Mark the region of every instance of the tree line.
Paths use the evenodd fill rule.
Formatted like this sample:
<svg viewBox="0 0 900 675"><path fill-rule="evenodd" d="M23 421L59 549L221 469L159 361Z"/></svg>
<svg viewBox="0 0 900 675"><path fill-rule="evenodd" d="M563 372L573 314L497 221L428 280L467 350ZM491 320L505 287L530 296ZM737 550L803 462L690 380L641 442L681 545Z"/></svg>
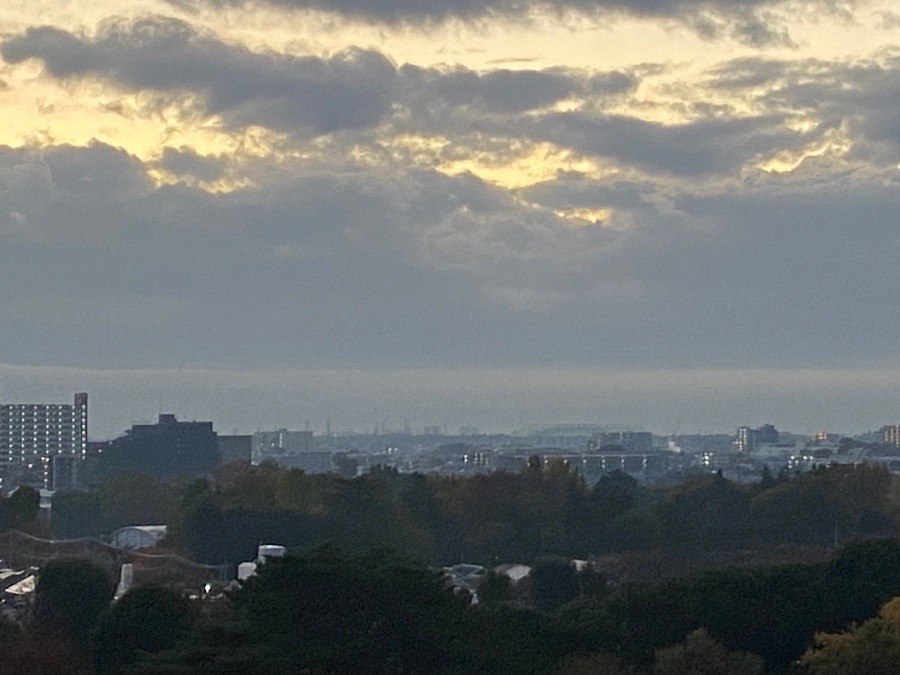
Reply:
<svg viewBox="0 0 900 675"><path fill-rule="evenodd" d="M825 467L799 475L763 475L757 484L739 484L709 472L689 475L673 485L643 487L627 474L614 470L591 487L563 461L534 458L522 472L456 477L400 473L381 467L361 476L347 479L333 474L310 474L269 464L234 463L218 468L212 477L164 481L142 474L117 474L87 491L60 491L53 497L52 524L55 537L103 536L124 525L168 524L168 544L202 563L218 564L252 559L259 542L279 543L301 553L327 543L357 553L384 546L436 565L470 562L491 566L505 562L528 563L545 554L587 559L614 552L667 550L710 552L785 545L832 548L856 539L895 536L900 530L900 480L883 468L862 465Z"/></svg>

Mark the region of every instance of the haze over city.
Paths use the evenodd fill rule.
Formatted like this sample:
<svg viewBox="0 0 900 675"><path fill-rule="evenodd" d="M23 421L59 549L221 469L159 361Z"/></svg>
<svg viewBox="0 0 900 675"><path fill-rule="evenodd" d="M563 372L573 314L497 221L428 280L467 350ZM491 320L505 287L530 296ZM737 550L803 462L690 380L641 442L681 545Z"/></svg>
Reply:
<svg viewBox="0 0 900 675"><path fill-rule="evenodd" d="M39 0L0 6L0 311L0 401L68 400L74 390L92 393L91 436L111 438L131 423L167 410L245 432L275 426L361 429L405 424L509 430L529 424L576 421L631 424L660 433L710 432L769 422L800 433L829 428L852 434L896 422L900 401L898 236L900 137L900 17L893 2L666 2L619 1L364 3L336 0L67 2Z"/></svg>

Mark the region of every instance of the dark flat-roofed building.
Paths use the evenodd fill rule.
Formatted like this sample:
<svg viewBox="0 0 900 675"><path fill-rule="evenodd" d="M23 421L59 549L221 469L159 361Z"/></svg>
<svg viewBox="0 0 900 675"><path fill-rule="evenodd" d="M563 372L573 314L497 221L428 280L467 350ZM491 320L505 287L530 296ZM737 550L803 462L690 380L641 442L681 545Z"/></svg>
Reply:
<svg viewBox="0 0 900 675"><path fill-rule="evenodd" d="M220 435L217 436L220 458L220 463L223 464L239 461L251 462L252 456L252 435Z"/></svg>
<svg viewBox="0 0 900 675"><path fill-rule="evenodd" d="M217 438L211 421L178 421L173 413L162 413L155 424L135 424L121 437L114 439L97 458L96 477L103 478L121 471L144 472L163 479L182 475L205 475L216 469L220 456Z"/></svg>

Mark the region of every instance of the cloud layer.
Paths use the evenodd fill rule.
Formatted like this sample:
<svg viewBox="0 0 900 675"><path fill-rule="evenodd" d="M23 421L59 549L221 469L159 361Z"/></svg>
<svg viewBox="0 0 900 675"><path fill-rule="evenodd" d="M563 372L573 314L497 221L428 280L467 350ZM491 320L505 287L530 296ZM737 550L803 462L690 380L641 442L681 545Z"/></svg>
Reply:
<svg viewBox="0 0 900 675"><path fill-rule="evenodd" d="M451 20L480 21L511 17L520 20L538 13L559 16L574 14L606 20L621 15L680 21L708 40L725 36L750 44L791 44L784 22L771 12L769 8L790 4L782 0L526 0L399 0L264 0L263 4L277 9L325 11L365 22L378 22L386 24L427 25ZM170 0L181 9L208 6L219 8L253 8L252 4L244 0ZM817 10L835 12L839 10L830 2L815 3Z"/></svg>
<svg viewBox="0 0 900 675"><path fill-rule="evenodd" d="M6 318L0 330L9 362L160 368L188 363L247 368L667 368L872 367L896 362L892 337L900 330L897 214L900 210L900 55L894 47L843 59L741 55L689 78L678 64L639 63L615 69L435 67L396 63L373 48L354 47L328 55L299 55L251 48L182 18L111 19L91 32L38 24L3 39L0 49L11 82L58 89L76 98L89 90L93 116L114 116L129 107L169 125L154 151L142 153L98 138L81 146L50 141L0 146L0 307ZM508 4L347 4L326 8L387 21L506 12ZM768 4L651 3L569 4L562 9L612 9L656 16L710 12L749 17ZM220 146L204 146L205 134L215 134ZM253 133L264 139L255 147L243 142Z"/></svg>

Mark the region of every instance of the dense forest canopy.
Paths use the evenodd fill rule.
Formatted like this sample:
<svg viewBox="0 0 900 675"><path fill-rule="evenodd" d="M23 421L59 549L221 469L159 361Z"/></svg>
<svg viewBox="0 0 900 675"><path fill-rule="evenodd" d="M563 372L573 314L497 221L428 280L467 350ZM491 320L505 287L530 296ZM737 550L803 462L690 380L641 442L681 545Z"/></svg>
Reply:
<svg viewBox="0 0 900 675"><path fill-rule="evenodd" d="M614 470L590 487L560 459L533 463L519 474L502 472L461 478L402 473L381 467L356 478L343 478L333 474L311 474L270 464L233 463L218 468L212 477L165 482L142 474L117 474L88 491L59 491L53 498L53 529L56 537L101 536L128 524L169 524L169 544L201 562L216 564L251 559L259 541L278 542L299 553L329 543L351 552L364 552L375 546L389 547L437 565L468 562L492 565L504 562L530 562L542 555L586 559L612 553L652 550L706 552L770 548L789 545L825 549L860 538L893 536L900 531L900 481L883 468L862 465L826 467L796 476L764 477L756 484L738 484L715 474L694 474L671 486L643 487L627 474Z"/></svg>

